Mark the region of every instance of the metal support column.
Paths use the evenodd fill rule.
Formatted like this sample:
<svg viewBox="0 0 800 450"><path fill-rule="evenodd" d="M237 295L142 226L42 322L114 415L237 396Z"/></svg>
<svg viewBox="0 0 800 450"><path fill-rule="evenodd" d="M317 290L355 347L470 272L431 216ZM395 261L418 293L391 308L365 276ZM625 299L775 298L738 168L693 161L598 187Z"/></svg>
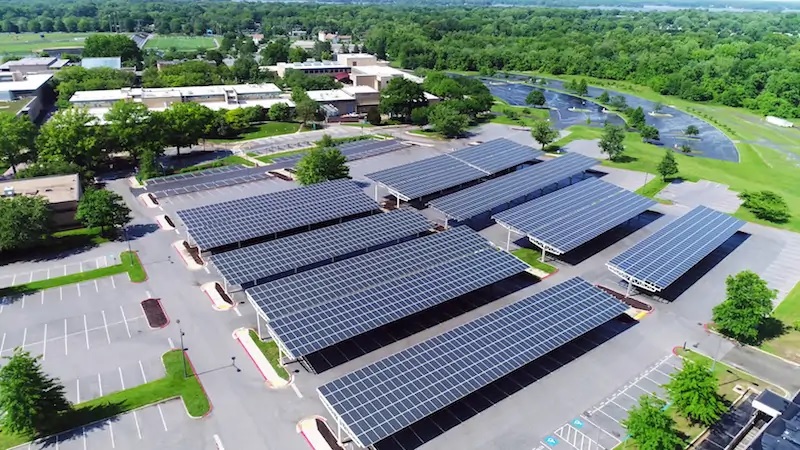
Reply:
<svg viewBox="0 0 800 450"><path fill-rule="evenodd" d="M445 217L445 219L444 226L445 230L448 229L449 223L449 218Z"/></svg>
<svg viewBox="0 0 800 450"><path fill-rule="evenodd" d="M632 283L629 280L627 283L626 290L626 294L625 298L629 298L630 296Z"/></svg>
<svg viewBox="0 0 800 450"><path fill-rule="evenodd" d="M396 201L396 206L399 210L400 206L400 200L399 196L396 196L397 202Z"/></svg>
<svg viewBox="0 0 800 450"><path fill-rule="evenodd" d="M374 189L374 196L376 203L379 200L378 195L378 186L379 185L375 184Z"/></svg>
<svg viewBox="0 0 800 450"><path fill-rule="evenodd" d="M542 248L542 253L540 261L544 263L545 262L546 254L546 249L544 248Z"/></svg>
<svg viewBox="0 0 800 450"><path fill-rule="evenodd" d="M507 231L507 235L506 250L507 252L510 251L510 243L511 231L509 228Z"/></svg>
<svg viewBox="0 0 800 450"><path fill-rule="evenodd" d="M262 339L261 324L261 315L259 314L257 314L257 330L259 339Z"/></svg>

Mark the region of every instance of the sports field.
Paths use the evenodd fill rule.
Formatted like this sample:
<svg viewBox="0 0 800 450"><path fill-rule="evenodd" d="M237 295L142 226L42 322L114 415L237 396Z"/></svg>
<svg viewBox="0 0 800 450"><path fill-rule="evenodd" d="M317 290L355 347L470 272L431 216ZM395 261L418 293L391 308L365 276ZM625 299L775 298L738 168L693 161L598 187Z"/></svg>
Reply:
<svg viewBox="0 0 800 450"><path fill-rule="evenodd" d="M167 50L174 48L178 50L186 50L209 49L217 47L214 38L205 36L181 36L157 35L150 38L146 43L145 48L150 48L154 49Z"/></svg>
<svg viewBox="0 0 800 450"><path fill-rule="evenodd" d="M0 55L12 54L17 55L23 55L36 52L46 48L58 48L83 47L85 38L95 33L65 33L57 32L55 33L22 33L18 34L8 33L0 33Z"/></svg>

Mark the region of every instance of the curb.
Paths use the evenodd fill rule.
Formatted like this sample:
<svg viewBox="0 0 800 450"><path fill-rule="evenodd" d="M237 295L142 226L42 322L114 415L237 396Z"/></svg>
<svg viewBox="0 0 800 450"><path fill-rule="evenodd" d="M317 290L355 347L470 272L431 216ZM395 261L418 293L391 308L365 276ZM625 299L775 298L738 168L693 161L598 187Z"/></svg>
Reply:
<svg viewBox="0 0 800 450"><path fill-rule="evenodd" d="M780 356L776 355L754 346L749 344L745 344L741 346L743 346L759 352L765 355L770 357L775 358L795 367L800 367L800 363L795 362L784 358ZM703 327L706 332L714 334L739 345L742 345L737 342L710 328L708 323L704 323Z"/></svg>
<svg viewBox="0 0 800 450"><path fill-rule="evenodd" d="M212 413L213 409L213 404L193 364L187 352L182 350L185 358L188 362L191 368L195 378L200 386L209 404L209 410L204 414L200 416L193 416L187 411L185 402L183 402L185 410L186 410L187 416L193 419L198 420L208 417Z"/></svg>
<svg viewBox="0 0 800 450"><path fill-rule="evenodd" d="M242 347L242 348L248 356L251 361L264 379L265 383L271 389L283 389L288 387L293 384L294 376L290 374L290 379L286 380L286 386L276 386L271 383L268 378L261 369L255 361L252 355L246 348L240 339L236 336L236 332L243 329L247 331L248 335L250 331L256 331L251 328L240 328L233 331L232 336ZM271 364L268 360L267 363ZM279 375L277 376L282 379Z"/></svg>
<svg viewBox="0 0 800 450"><path fill-rule="evenodd" d="M146 318L146 314L142 303L147 300L156 300L165 316L167 321L163 326L159 327L151 327L148 320L148 327L153 330L162 329L167 327L171 323L171 319L164 308L160 298L149 298L140 302L140 305Z"/></svg>

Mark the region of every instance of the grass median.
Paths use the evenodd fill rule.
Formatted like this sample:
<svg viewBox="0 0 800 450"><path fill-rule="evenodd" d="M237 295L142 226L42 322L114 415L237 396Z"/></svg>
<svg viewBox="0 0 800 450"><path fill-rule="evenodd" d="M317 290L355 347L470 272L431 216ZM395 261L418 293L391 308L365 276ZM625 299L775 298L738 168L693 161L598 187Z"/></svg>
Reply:
<svg viewBox="0 0 800 450"><path fill-rule="evenodd" d="M254 330L249 330L249 334L250 336L280 377L289 380L291 376L279 362L279 351L276 344L274 342L261 340Z"/></svg>
<svg viewBox="0 0 800 450"><path fill-rule="evenodd" d="M541 252L535 249L521 248L510 252L515 256L532 267L550 274L556 271L555 267L545 263L540 260L541 256Z"/></svg>
<svg viewBox="0 0 800 450"><path fill-rule="evenodd" d="M778 320L782 324L782 328L777 336L764 342L760 346L761 349L778 356L795 362L800 364L800 284L799 282L773 312L772 317Z"/></svg>
<svg viewBox="0 0 800 450"><path fill-rule="evenodd" d="M42 290L67 285L74 284L124 273L128 273L130 280L134 282L141 282L147 279L146 273L137 254L134 252L123 251L120 255L120 263L113 265L96 269L63 276L45 279L8 287L0 289L0 296L11 296L28 294Z"/></svg>
<svg viewBox="0 0 800 450"><path fill-rule="evenodd" d="M138 386L113 393L74 405L72 410L64 415L48 434L55 434L76 428L165 400L180 397L184 403L187 411L192 417L202 417L210 411L211 405L203 388L196 376L189 361L185 360L188 376L184 378L184 353L179 350L171 350L163 355L162 360L167 373L164 377ZM0 448L9 448L37 438L36 436L24 436L7 434L0 430Z"/></svg>
<svg viewBox="0 0 800 450"><path fill-rule="evenodd" d="M674 180L670 179L664 180L659 176L657 176L644 185L635 191L636 193L654 200L663 204L673 204L670 200L661 199L656 196Z"/></svg>

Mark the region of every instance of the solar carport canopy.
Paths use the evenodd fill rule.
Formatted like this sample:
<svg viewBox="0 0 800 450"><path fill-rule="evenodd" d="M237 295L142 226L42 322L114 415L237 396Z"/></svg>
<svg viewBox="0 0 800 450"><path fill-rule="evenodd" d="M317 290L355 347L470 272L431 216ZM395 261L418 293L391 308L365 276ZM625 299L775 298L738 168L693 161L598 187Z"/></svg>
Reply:
<svg viewBox="0 0 800 450"><path fill-rule="evenodd" d="M455 220L465 220L487 212L513 201L527 196L563 180L579 174L598 164L597 160L575 153L569 153L564 156L505 175L431 201L428 205Z"/></svg>
<svg viewBox="0 0 800 450"><path fill-rule="evenodd" d="M302 357L452 299L524 271L528 266L512 255L494 248L487 241L485 247L478 251L457 255L432 266L419 268L413 272L398 276L387 272L385 281L301 311L272 320L269 324L271 332L283 345L288 354L295 358ZM352 277L357 280L357 273Z"/></svg>
<svg viewBox="0 0 800 450"><path fill-rule="evenodd" d="M530 147L522 145L506 139L497 139L479 145L462 149L443 155L368 174L366 177L384 186L399 197L405 200L418 198L473 181L532 160L544 153Z"/></svg>
<svg viewBox="0 0 800 450"><path fill-rule="evenodd" d="M281 232L367 212L378 209L378 205L363 192L361 188L349 180L335 180L279 192L250 197L194 208L177 211L177 215L186 226L188 235L202 250L207 250Z"/></svg>
<svg viewBox="0 0 800 450"><path fill-rule="evenodd" d="M612 259L607 265L611 271L632 283L653 291L662 290L671 284L734 234L745 222L728 215L703 206L699 206Z"/></svg>
<svg viewBox="0 0 800 450"><path fill-rule="evenodd" d="M627 306L580 278L574 278L564 282L353 372L318 388L319 395L328 410L358 445L364 447L372 445L466 396L612 319L626 311Z"/></svg>
<svg viewBox="0 0 800 450"><path fill-rule="evenodd" d="M656 203L652 200L596 178L591 178L497 214L492 217L504 227L519 234L526 235L531 241L545 250L557 254L563 254L583 244L646 210Z"/></svg>
<svg viewBox="0 0 800 450"><path fill-rule="evenodd" d="M246 290L249 299L268 321L283 317L387 282L387 277L400 277L415 273L423 269L437 266L445 262L477 252L486 250L488 243L482 236L464 227L460 227L402 243L269 282Z"/></svg>
<svg viewBox="0 0 800 450"><path fill-rule="evenodd" d="M256 284L271 277L363 250L415 236L430 229L432 224L422 215L414 211L406 209L400 209L387 213L374 215L242 248L220 253L213 256L212 261L229 285L243 286L249 283Z"/></svg>

